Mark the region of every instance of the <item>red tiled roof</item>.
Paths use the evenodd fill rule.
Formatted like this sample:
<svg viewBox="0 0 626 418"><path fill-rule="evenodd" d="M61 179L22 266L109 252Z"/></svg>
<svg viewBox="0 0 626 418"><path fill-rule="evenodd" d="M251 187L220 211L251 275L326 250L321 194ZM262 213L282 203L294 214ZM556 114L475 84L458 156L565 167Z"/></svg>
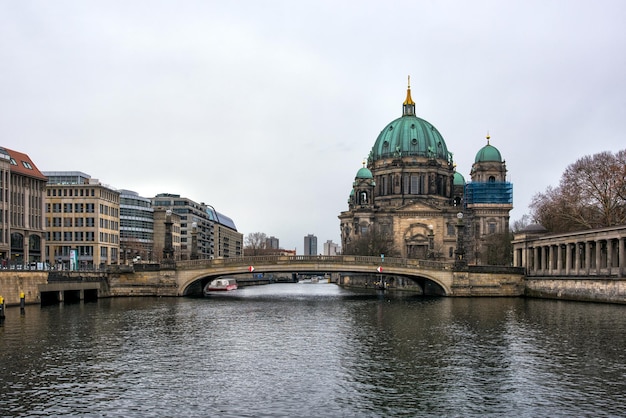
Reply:
<svg viewBox="0 0 626 418"><path fill-rule="evenodd" d="M13 160L15 160L16 165L11 164L10 168L11 172L18 173L25 176L31 177L42 180L47 181L47 177L43 175L32 161L28 155L20 152L16 151L3 147L0 147L5 150ZM30 165L30 168L26 167Z"/></svg>

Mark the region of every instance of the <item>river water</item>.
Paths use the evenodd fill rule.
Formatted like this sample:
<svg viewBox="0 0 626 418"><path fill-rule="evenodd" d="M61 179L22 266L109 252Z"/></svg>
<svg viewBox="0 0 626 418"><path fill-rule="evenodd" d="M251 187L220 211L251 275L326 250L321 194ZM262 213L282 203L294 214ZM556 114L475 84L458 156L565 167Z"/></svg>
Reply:
<svg viewBox="0 0 626 418"><path fill-rule="evenodd" d="M70 305L27 306L22 316L18 308L8 308L5 322L0 328L0 416L215 417L316 417L483 416L626 416L626 306L514 298L428 298L356 292L330 284L298 283L251 287L205 298L122 298Z"/></svg>

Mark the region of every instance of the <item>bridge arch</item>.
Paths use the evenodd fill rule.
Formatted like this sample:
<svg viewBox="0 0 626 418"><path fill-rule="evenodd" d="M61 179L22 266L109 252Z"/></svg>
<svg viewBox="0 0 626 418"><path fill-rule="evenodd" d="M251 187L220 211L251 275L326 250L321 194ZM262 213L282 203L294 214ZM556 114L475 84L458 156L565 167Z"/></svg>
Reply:
<svg viewBox="0 0 626 418"><path fill-rule="evenodd" d="M419 284L423 284L426 280L432 282L441 289L442 296L452 295L452 263L421 260L384 258L384 262L378 257L344 256L272 256L244 257L208 260L193 260L176 263L176 278L178 289L178 295L183 296L198 292L198 287L210 280L219 276L234 275L250 273L251 267L258 273L300 273L309 272L332 273L346 273L405 277Z"/></svg>

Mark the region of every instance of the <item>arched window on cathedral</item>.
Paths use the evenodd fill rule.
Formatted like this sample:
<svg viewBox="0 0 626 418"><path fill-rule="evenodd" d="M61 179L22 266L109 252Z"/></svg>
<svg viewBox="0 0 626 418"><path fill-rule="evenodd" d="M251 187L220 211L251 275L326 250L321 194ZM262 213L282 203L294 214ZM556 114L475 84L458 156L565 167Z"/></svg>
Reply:
<svg viewBox="0 0 626 418"><path fill-rule="evenodd" d="M359 201L360 199L359 204L363 205L368 203L368 199L367 192L363 191L358 195L360 196Z"/></svg>
<svg viewBox="0 0 626 418"><path fill-rule="evenodd" d="M490 182L495 182L495 180L496 180L494 176L490 176L488 180Z"/></svg>

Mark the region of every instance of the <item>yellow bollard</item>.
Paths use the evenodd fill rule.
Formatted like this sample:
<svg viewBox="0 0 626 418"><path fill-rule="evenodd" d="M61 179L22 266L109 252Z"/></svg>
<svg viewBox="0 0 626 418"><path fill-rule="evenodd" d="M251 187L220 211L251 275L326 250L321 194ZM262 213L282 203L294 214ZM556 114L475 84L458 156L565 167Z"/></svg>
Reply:
<svg viewBox="0 0 626 418"><path fill-rule="evenodd" d="M25 295L23 291L21 292L20 293L20 310L21 314L24 314L25 312Z"/></svg>
<svg viewBox="0 0 626 418"><path fill-rule="evenodd" d="M5 312L4 299L1 295L0 298L0 322L1 324L3 320L4 322L5 316Z"/></svg>

